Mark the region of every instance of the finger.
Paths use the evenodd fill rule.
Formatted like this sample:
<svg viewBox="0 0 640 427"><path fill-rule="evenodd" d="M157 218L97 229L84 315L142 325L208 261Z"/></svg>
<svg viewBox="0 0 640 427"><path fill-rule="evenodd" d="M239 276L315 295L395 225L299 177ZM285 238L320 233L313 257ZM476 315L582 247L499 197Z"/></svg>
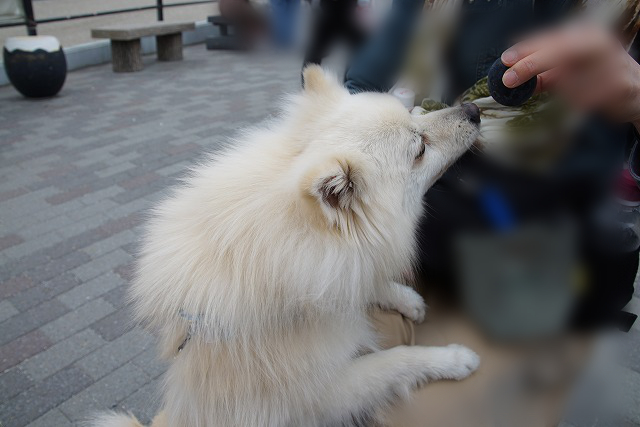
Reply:
<svg viewBox="0 0 640 427"><path fill-rule="evenodd" d="M562 64L562 54L563 50L559 47L555 46L551 46L545 49L539 50L521 59L505 72L502 80L505 86L512 88L516 87L541 73L548 71Z"/></svg>
<svg viewBox="0 0 640 427"><path fill-rule="evenodd" d="M502 83L511 88L516 87L537 75L560 65L572 62L585 62L589 60L598 61L613 51L615 39L605 32L593 30L588 25L568 25L560 30L553 32L548 32L541 36L517 44L503 53L503 62L512 68L505 73Z"/></svg>
<svg viewBox="0 0 640 427"><path fill-rule="evenodd" d="M515 44L504 52L501 56L502 63L510 67L517 63L520 59L524 58L549 45L549 41L555 34L555 32L546 32L539 35L530 37L522 41Z"/></svg>
<svg viewBox="0 0 640 427"><path fill-rule="evenodd" d="M535 34L515 44L504 52L501 57L502 62L508 66L512 66L522 59L530 55L539 50L553 46L558 47L565 44L569 46L565 46L567 53L576 56L580 56L586 52L594 53L599 51L611 49L612 43L617 41L610 33L597 26L595 26L587 22L579 22L568 24L555 30L550 31L546 30L537 34ZM567 49L570 45L572 49Z"/></svg>

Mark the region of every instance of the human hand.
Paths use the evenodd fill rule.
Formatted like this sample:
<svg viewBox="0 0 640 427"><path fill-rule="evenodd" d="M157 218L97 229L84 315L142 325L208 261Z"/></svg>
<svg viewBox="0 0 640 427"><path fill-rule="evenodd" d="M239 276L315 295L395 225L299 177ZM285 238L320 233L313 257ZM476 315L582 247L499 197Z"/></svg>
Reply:
<svg viewBox="0 0 640 427"><path fill-rule="evenodd" d="M589 112L599 112L618 122L632 122L640 131L640 67L626 51L612 33L601 26L588 22L581 22L567 25L542 33L518 43L504 52L501 58L503 63L511 68L503 74L503 83L510 88L516 87L537 75L537 91L554 91L579 110Z"/></svg>

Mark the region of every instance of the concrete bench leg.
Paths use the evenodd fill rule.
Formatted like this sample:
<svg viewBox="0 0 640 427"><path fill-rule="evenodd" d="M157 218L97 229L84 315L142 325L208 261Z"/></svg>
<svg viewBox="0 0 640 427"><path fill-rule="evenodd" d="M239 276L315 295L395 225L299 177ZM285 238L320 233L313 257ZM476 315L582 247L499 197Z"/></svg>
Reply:
<svg viewBox="0 0 640 427"><path fill-rule="evenodd" d="M156 37L157 51L158 61L178 61L183 59L182 46L182 33L175 33L177 34L160 35Z"/></svg>
<svg viewBox="0 0 640 427"><path fill-rule="evenodd" d="M139 38L134 40L124 41L119 41L111 40L112 65L114 72L133 72L143 70L143 65L141 51L141 43Z"/></svg>

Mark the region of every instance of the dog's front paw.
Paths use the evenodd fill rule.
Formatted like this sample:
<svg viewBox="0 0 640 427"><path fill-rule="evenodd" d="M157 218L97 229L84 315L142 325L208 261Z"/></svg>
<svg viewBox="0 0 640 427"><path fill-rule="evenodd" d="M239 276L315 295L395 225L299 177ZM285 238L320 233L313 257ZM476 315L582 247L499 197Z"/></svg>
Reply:
<svg viewBox="0 0 640 427"><path fill-rule="evenodd" d="M462 380L472 374L478 367L480 363L480 358L477 353L462 345L456 344L451 344L445 347L449 355L451 362L443 374L443 378L458 380Z"/></svg>
<svg viewBox="0 0 640 427"><path fill-rule="evenodd" d="M443 380L461 380L472 374L478 367L480 363L480 358L475 352L464 346L456 344L440 347L432 347L412 346L406 347L400 346L384 351L390 354L398 353L400 356L395 363L399 366L406 368L406 376L412 379L416 385L420 386L425 383L432 381Z"/></svg>
<svg viewBox="0 0 640 427"><path fill-rule="evenodd" d="M427 307L422 297L413 289L407 286L397 284L396 300L392 303L390 308L394 309L401 313L405 317L417 323L421 323L425 317Z"/></svg>

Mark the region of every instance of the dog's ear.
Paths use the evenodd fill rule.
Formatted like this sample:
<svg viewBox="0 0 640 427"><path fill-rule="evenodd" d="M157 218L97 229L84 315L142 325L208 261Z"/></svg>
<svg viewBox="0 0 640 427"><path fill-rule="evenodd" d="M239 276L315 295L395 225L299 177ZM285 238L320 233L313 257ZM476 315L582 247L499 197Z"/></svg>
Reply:
<svg viewBox="0 0 640 427"><path fill-rule="evenodd" d="M352 201L354 190L354 183L351 169L348 164L344 164L336 162L337 167L327 171L316 179L312 188L313 194L319 201L328 207L334 209L348 209Z"/></svg>
<svg viewBox="0 0 640 427"><path fill-rule="evenodd" d="M349 161L342 159L332 159L314 168L306 174L303 184L303 188L307 198L311 199L316 207L319 206L322 213L328 219L330 223L335 223L339 222L339 218L350 211L355 203L358 192L358 187L359 175L354 167Z"/></svg>
<svg viewBox="0 0 640 427"><path fill-rule="evenodd" d="M318 65L308 65L303 72L303 84L305 93L319 95L335 94L339 92L343 89L334 76L326 72Z"/></svg>

